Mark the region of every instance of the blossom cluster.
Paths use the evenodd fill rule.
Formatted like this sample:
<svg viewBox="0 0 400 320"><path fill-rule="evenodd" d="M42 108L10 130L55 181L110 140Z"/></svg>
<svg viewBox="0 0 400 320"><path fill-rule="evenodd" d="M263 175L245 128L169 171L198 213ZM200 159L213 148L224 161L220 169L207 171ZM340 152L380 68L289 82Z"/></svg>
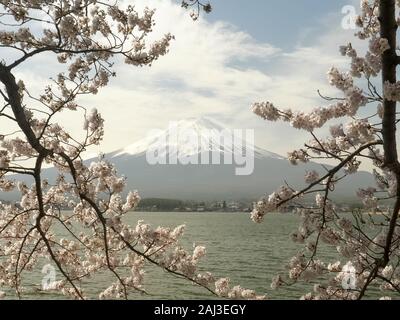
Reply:
<svg viewBox="0 0 400 320"><path fill-rule="evenodd" d="M287 275L278 275L272 279L272 289L302 281L315 283L313 290L301 298L305 300L336 299L357 299L363 297L370 285L378 286L382 292L382 299L390 299L395 292L399 293L400 269L397 262L399 254L400 228L392 225L399 213L393 210L394 200L397 196L398 182L395 174L385 163L383 150L382 120L385 116L384 105L386 101L400 101L400 82L384 82L382 90L379 82L375 85L374 78L379 76L382 69L382 58L390 47L388 39L381 37L380 23L386 23L379 20L379 0L361 0L361 12L355 21L360 30L355 34L359 39L369 41L365 55L360 54L351 43L340 47L340 53L350 59L350 66L348 71L343 72L333 66L328 72L328 82L341 93L341 97L321 97L335 103L314 109L310 112L279 108L271 102L258 102L253 104L252 111L263 120L288 122L295 128L307 131L312 134L312 140L306 143L303 148L288 153L288 159L292 164L307 163L314 160L326 159L335 165L323 165L320 171L307 171L304 178L306 186L295 191L280 193L282 188L271 194L263 197L254 207L250 217L256 222L261 222L269 212L278 211L286 207L296 208L292 211L300 218L299 228L290 235L291 240L304 246L289 262ZM360 207L348 213L340 213L333 200L335 192L343 181L358 173L365 159L376 167L373 171L376 186L362 185L356 193L360 200ZM326 262L319 259L322 243L337 253L338 261ZM328 138L317 138L317 130L327 126L328 121L333 122L329 127ZM391 245L388 249L388 232L391 228L393 232ZM368 104L371 112L367 114L366 108L360 109ZM400 1L396 1L397 10L400 6ZM396 21L400 26L400 18Z"/></svg>
<svg viewBox="0 0 400 320"><path fill-rule="evenodd" d="M0 63L0 82L6 87L0 120L12 122L18 129L12 133L0 132L0 192L14 191L20 196L17 202L0 204L0 299L13 290L19 298L29 290L22 285L25 271L35 271L43 260L53 263L63 277L45 288L76 299L93 298L107 299L128 298L133 294L147 292L144 283L147 266L155 265L173 275L182 277L216 295L233 298L252 299L262 298L253 291L236 286L226 291L221 289L221 282L209 272L200 272L198 266L206 253L205 246L196 246L192 252L185 249L180 242L185 226L173 228L154 227L140 220L132 226L125 222L128 216L132 215L140 200L139 192L125 190L126 178L119 175L115 167L102 156L88 165L83 159L83 153L91 146L100 144L104 135L104 120L97 108L88 111L78 103L80 96L94 94L109 83L110 77L115 76L113 66L118 57L133 66L149 66L160 57L166 54L174 36L167 34L155 41L149 41L154 23L154 10L146 9L140 14L133 6L92 0L80 1L51 0L17 1L0 1L3 13L0 18L3 27L0 33L0 45L14 51L13 60ZM14 69L30 60L30 58L44 52L55 54L64 71L55 75L41 93L31 90L30 84L15 78ZM91 278L109 273L115 280L95 296L89 294L85 287ZM63 112L75 112L76 121L82 121L82 134L68 131L63 123L58 121ZM57 174L54 178L44 179L42 171L44 165L54 168ZM11 174L19 174L18 180Z"/></svg>

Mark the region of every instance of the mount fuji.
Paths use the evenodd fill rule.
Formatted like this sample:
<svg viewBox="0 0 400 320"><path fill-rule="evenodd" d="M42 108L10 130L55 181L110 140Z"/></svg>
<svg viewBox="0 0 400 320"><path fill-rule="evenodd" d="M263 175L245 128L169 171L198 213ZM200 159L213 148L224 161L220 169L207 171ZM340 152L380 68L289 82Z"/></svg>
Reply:
<svg viewBox="0 0 400 320"><path fill-rule="evenodd" d="M315 170L323 174L324 170L320 164L315 163L293 166L284 157L250 144L243 140L229 146L220 147L221 143L211 132L220 132L228 128L212 119L200 118L177 121L172 129L161 130L154 134L133 144L105 155L105 159L115 164L119 173L127 177L127 190L138 190L142 198L167 198L187 200L202 200L206 201L223 200L256 200L264 194L273 192L286 181L294 188L298 189L304 186L304 177L305 171ZM167 159L172 159L177 156L189 159L206 157L220 156L222 160L227 156L233 158L243 156L244 152L254 153L254 171L248 175L236 175L235 170L238 166L234 161L230 164L204 164L183 164L178 161L176 164L149 164L147 157L149 150L158 150L158 156ZM348 179L343 179L334 193L334 198L343 202L353 201L356 197L356 191L361 187L374 185L373 176L367 172L359 172ZM170 139L176 129L195 134L198 138L196 142ZM53 168L45 169L44 177L52 181L55 177L56 172ZM0 196L4 200L12 200L17 196L5 193ZM85 160L86 164L97 160L98 157ZM14 176L17 181L22 177Z"/></svg>
<svg viewBox="0 0 400 320"><path fill-rule="evenodd" d="M237 155L245 152L245 146L247 146L247 152L253 153L256 158L269 157L283 159L283 157L255 146L245 139L238 135L234 138L240 139L239 143L236 143L231 145L221 146L220 137L215 134L225 131L230 132L232 131L217 121L207 117L201 117L199 118L191 118L174 122L164 131L160 131L131 145L112 153L112 158L117 158L121 156L140 156L145 154L150 150L163 150L166 154L160 155L169 158L175 157L179 150L181 157L195 156L202 152L215 152L223 154L225 152L232 154L233 158ZM192 140L182 139L182 133L189 132L195 135L197 141L194 144ZM178 133L178 137L173 136Z"/></svg>
<svg viewBox="0 0 400 320"><path fill-rule="evenodd" d="M251 200L256 199L266 193L272 192L286 181L296 189L304 186L304 172L314 170L324 172L320 164L314 163L296 166L291 165L286 158L253 145L247 143L247 150L243 149L247 142L235 143L231 148L220 146L220 141L215 139L209 132L228 130L224 125L210 118L201 117L183 120L176 122L172 130L171 128L104 156L117 166L119 173L127 177L128 189L138 189L142 197L173 198L187 200ZM160 150L159 156L163 156L167 159L175 156L179 149L179 156L201 159L205 152L211 157L216 153L220 153L221 160L227 155L233 158L246 152L254 153L254 172L249 175L235 175L236 164L207 164L173 164L160 164L150 165L146 158L146 153L150 150ZM335 197L345 201L355 200L358 187L373 185L373 179L371 174L367 172L359 172L350 179L344 179L337 191L335 191ZM199 137L198 144L191 141L172 141L173 130L192 131Z"/></svg>

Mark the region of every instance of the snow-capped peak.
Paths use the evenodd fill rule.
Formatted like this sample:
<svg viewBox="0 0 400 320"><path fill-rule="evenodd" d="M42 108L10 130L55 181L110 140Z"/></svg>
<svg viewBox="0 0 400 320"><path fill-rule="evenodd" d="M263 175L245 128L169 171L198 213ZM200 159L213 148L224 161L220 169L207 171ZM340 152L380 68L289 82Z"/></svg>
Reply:
<svg viewBox="0 0 400 320"><path fill-rule="evenodd" d="M254 151L255 158L261 158L266 157L271 158L282 159L283 157L255 146L246 139L245 130L239 130L240 136L216 120L206 117L190 118L172 122L166 130L155 130L147 137L135 143L113 153L112 157L129 156L139 156L144 154L149 150L162 150L163 153L179 152L179 155L191 156L203 152L228 152L234 154L239 153L243 153L245 146L248 151ZM221 145L221 134L224 130L235 134L235 142L230 145Z"/></svg>

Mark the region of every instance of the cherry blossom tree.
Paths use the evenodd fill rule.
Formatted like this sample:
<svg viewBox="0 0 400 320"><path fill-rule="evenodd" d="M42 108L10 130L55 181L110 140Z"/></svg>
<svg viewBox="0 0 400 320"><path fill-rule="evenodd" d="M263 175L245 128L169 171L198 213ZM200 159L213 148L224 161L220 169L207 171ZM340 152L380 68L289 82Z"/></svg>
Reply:
<svg viewBox="0 0 400 320"><path fill-rule="evenodd" d="M285 121L295 128L309 132L312 138L304 147L287 154L291 164L305 163L317 159L329 159L333 166L324 166L323 173L307 172L305 176L305 188L297 190L286 184L273 193L262 198L255 206L251 216L254 221L261 222L268 213L282 209L287 205L295 206L295 213L302 219L299 228L291 235L292 241L305 245L288 263L288 275L279 275L274 278L271 287L276 288L301 281L314 282L313 291L303 296L302 299L361 299L365 297L378 297L377 290L381 290L383 300L400 294L400 226L399 221L400 199L400 164L398 159L396 129L399 120L396 106L400 98L400 84L395 77L400 58L397 54L396 36L400 18L396 16L400 5L399 0L361 0L361 12L356 21L359 30L355 36L369 44L365 53L361 53L350 43L340 47L340 53L351 60L350 71L341 71L334 67L328 71L329 83L344 94L339 98L322 97L330 101L329 105L306 112L280 108L270 102L255 103L252 108L255 114L268 121ZM359 169L362 162L372 165L376 186L360 186L358 194L365 209L352 211L352 215L339 213L332 197L339 182L344 179L350 179ZM338 261L324 261L321 246L327 246L338 252ZM327 137L318 139L316 131L331 126ZM315 200L311 205L307 199L312 194Z"/></svg>
<svg viewBox="0 0 400 320"><path fill-rule="evenodd" d="M0 138L0 190L4 192L17 191L20 195L20 201L9 204L0 204L0 287L15 291L17 298L24 294L23 282L32 270L36 270L44 260L48 260L57 267L63 278L51 284L47 289L56 290L67 296L80 299L88 298L83 284L96 274L109 273L115 280L97 294L99 298L129 298L131 293L146 293L143 283L146 265L156 265L171 275L184 278L220 297L253 299L260 298L254 291L244 289L239 286L230 287L228 278L216 279L211 273L198 271L198 262L205 254L205 248L197 245L192 252L185 251L179 241L184 231L184 225L173 229L162 227L154 228L140 220L136 226L126 225L123 220L138 204L140 197L135 190L124 196L125 178L118 175L114 166L102 158L88 165L82 159L83 152L89 147L100 143L104 133L104 121L97 110L88 111L78 103L78 97L96 94L115 75L113 64L122 61L131 66L149 66L166 53L173 36L168 33L153 43L146 42L154 24L154 10L148 9L138 13L132 5L122 6L115 2L88 0L0 0L0 47L3 53L3 60L0 64L1 97L4 103L0 108L1 133ZM63 68L62 72L52 75L52 83L39 94L29 89L31 84L15 77L19 67L30 64L35 56L44 55L49 59L56 58ZM60 122L66 112L76 112L76 119L82 118L82 134L67 132ZM56 181L49 181L43 178L43 165L53 166L59 172ZM32 184L13 180L13 173L30 177ZM16 130L4 132L5 122ZM69 236L60 237L60 229Z"/></svg>

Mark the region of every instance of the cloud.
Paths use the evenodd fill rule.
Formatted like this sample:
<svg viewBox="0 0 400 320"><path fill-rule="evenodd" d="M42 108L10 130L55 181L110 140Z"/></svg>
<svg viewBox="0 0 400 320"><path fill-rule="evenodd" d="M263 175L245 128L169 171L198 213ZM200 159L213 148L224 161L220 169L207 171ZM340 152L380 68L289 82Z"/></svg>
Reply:
<svg viewBox="0 0 400 320"><path fill-rule="evenodd" d="M260 100L274 101L278 105L308 110L323 103L316 93L318 88L328 94L335 93L328 85L325 75L330 66L344 63L337 50L338 45L346 42L351 33L340 30L340 16L327 14L328 17L313 36L312 41L307 40L308 46L300 42L292 52L285 52L269 43L260 42L231 24L223 21L211 22L202 17L194 23L186 11L170 0L150 0L137 3L136 9L140 11L145 5L156 8L154 32L149 41L159 38L168 31L177 38L172 42L169 54L161 58L150 67L137 68L116 63L117 77L111 81L110 85L95 96L82 98L81 102L86 106L98 108L106 120L106 135L100 150L107 152L129 145L146 136L149 131L155 128L166 128L169 121L204 115L214 117L234 128L256 128L256 142L271 151L283 154L292 149L300 146L303 141L308 139L307 135L291 128L284 124L263 122L250 112L251 103ZM54 57L44 55L34 59L32 63L18 71L18 77L25 79L28 87L37 90L43 87L49 77L56 74L59 69ZM82 129L81 119L74 112L62 114L62 124L76 133Z"/></svg>

